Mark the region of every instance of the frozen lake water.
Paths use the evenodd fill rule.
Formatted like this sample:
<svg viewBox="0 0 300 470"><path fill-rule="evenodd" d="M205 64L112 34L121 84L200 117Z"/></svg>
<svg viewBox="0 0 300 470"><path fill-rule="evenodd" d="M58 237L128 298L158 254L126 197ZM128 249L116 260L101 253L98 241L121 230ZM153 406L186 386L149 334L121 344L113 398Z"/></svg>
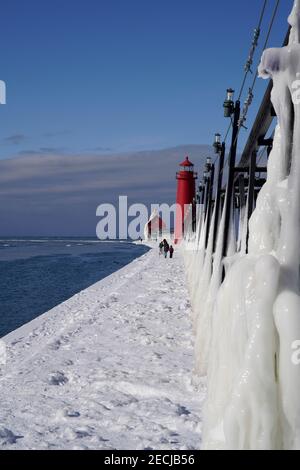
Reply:
<svg viewBox="0 0 300 470"><path fill-rule="evenodd" d="M90 239L53 239L21 239L0 239L0 337L10 332L64 301L75 294L116 271L147 251L146 246L140 246L127 242L102 242Z"/></svg>

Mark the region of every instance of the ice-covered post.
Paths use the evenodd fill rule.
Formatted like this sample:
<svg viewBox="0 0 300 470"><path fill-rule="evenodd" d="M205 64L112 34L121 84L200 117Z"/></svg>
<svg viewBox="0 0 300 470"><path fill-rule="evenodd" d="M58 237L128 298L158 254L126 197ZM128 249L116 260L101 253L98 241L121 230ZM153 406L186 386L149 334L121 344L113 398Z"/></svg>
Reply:
<svg viewBox="0 0 300 470"><path fill-rule="evenodd" d="M205 246L207 249L210 229L211 220L213 207L213 191L215 171L215 165L211 163L211 158L209 157L206 162L205 169L205 173L207 180L207 198L205 207L206 229L205 242Z"/></svg>
<svg viewBox="0 0 300 470"><path fill-rule="evenodd" d="M210 314L212 321L212 332L210 344L208 374L208 396L205 410L203 440L204 448L249 449L300 449L300 282L299 278L300 248L299 238L300 230L300 0L296 0L289 18L291 28L289 41L286 47L269 49L264 52L259 69L260 76L274 79L271 97L278 119L278 124L275 131L273 148L269 156L267 181L258 195L256 206L249 223L249 255L244 251L232 261L223 284L218 290ZM199 341L197 359L200 363L203 346ZM255 154L253 154L253 176L255 167ZM209 317L201 312L202 317Z"/></svg>
<svg viewBox="0 0 300 470"><path fill-rule="evenodd" d="M288 46L276 49L270 49L264 52L259 70L261 78L273 78L272 102L278 118L281 142L280 161L278 167L278 181L288 181L288 191L281 198L279 205L282 221L282 226L278 254L281 262L293 271L296 284L298 287L299 275L300 247L298 241L300 229L300 111L300 0L295 0L293 8L288 20L291 28Z"/></svg>
<svg viewBox="0 0 300 470"><path fill-rule="evenodd" d="M223 175L226 145L224 141L221 145L220 138L219 140L219 146L215 146L216 151L219 155L219 164L218 173L217 188L215 205L216 205L215 211L214 230L213 251L215 252L216 248L219 223L220 219L221 197L222 187ZM217 133L216 136L221 137Z"/></svg>
<svg viewBox="0 0 300 470"><path fill-rule="evenodd" d="M295 0L293 8L291 13L288 19L288 21L291 27L291 29L289 41L289 45L296 45L300 43L300 4L299 0Z"/></svg>
<svg viewBox="0 0 300 470"><path fill-rule="evenodd" d="M292 361L293 346L300 340L300 282L299 275L300 253L299 235L300 231L300 0L295 0L293 8L288 20L291 27L289 41L286 47L275 49L270 49L264 52L259 70L261 77L273 79L272 102L278 117L278 129L275 143L279 142L278 160L273 165L272 172L276 171L276 176L278 183L273 196L276 203L280 218L279 228L280 232L277 248L277 257L281 265L281 272L279 288L273 311L279 338L279 365L278 370L280 397L282 409L283 448L300 449L300 402L299 398L300 382L300 375L299 364Z"/></svg>
<svg viewBox="0 0 300 470"><path fill-rule="evenodd" d="M230 226L232 219L232 212L234 184L235 168L237 148L237 143L239 130L240 112L240 102L238 99L234 104L233 100L233 96L234 90L228 88L227 93L227 98L224 103L225 117L230 117L230 119L233 114L232 134L232 138L230 151L229 156L229 168L227 188L227 196L225 206L225 223L223 245L223 256L226 257L227 255L230 233Z"/></svg>

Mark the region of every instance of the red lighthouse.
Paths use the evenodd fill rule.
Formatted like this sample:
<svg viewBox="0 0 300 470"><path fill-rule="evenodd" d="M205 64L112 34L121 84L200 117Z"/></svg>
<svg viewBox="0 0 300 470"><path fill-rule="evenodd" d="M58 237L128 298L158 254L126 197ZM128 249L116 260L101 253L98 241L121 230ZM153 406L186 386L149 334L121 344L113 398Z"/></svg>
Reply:
<svg viewBox="0 0 300 470"><path fill-rule="evenodd" d="M176 174L177 184L177 194L176 201L177 207L176 212L175 235L175 241L177 242L182 239L184 232L184 220L186 216L186 207L192 204L195 197L195 182L197 178L197 175L194 171L194 164L190 162L189 157L186 157L185 161L180 164L180 171Z"/></svg>

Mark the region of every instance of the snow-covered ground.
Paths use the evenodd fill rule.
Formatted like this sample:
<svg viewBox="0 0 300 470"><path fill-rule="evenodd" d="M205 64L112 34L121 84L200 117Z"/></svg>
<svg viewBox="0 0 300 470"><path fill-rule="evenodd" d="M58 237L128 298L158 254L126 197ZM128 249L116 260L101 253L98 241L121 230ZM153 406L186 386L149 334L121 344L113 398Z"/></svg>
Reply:
<svg viewBox="0 0 300 470"><path fill-rule="evenodd" d="M7 364L2 368L0 376L0 448L6 449L198 449L201 444L201 410L205 392L204 385L198 385L198 391L193 384L193 340L190 319L190 309L181 254L177 253L174 260L159 258L156 248L114 274L83 291L64 303L4 338L7 345Z"/></svg>

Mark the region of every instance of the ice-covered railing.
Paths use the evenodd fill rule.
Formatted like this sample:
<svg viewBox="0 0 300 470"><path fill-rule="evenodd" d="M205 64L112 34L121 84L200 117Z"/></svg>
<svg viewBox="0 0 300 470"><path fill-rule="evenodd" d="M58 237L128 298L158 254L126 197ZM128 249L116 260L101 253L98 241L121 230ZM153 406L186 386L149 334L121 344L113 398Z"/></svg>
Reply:
<svg viewBox="0 0 300 470"><path fill-rule="evenodd" d="M269 157L267 181L258 196L256 207L249 224L248 254L246 254L247 222L245 217L240 220L240 234L237 245L232 222L230 250L226 259L222 261L222 252L224 225L224 214L219 226L217 248L213 255L213 231L211 227L207 247L205 247L205 222L202 215L198 217L197 232L194 238L186 241L185 257L193 311L193 320L196 337L196 373L208 376L208 394L205 410L203 444L204 448L243 449L300 449L300 355L298 350L300 343L300 281L299 276L300 254L300 9L300 1L296 0L289 21L291 28L289 44L285 47L265 50L259 69L260 77L273 79L272 101L278 117L278 124L275 132L273 149ZM225 262L226 276L222 284L222 270Z"/></svg>

